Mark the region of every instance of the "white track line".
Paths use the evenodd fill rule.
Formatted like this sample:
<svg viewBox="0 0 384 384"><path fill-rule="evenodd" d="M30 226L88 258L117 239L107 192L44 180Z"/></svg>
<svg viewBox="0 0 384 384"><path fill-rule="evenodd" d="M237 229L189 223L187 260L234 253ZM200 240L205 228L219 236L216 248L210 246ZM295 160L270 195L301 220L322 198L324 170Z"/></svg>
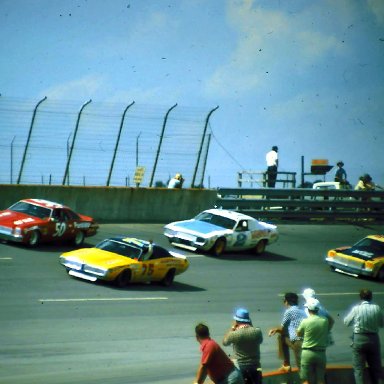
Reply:
<svg viewBox="0 0 384 384"><path fill-rule="evenodd" d="M90 302L111 301L140 301L161 300L168 300L168 298L166 297L145 297L141 298L80 298L58 299L39 299L38 301L42 303L45 302Z"/></svg>

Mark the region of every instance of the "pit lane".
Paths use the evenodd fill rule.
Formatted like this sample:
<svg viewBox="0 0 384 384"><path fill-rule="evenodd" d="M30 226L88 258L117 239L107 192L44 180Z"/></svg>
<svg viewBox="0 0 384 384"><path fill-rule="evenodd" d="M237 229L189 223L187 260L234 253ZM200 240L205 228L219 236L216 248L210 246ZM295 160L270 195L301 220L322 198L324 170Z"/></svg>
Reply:
<svg viewBox="0 0 384 384"><path fill-rule="evenodd" d="M350 244L371 233L383 233L383 225L362 225L279 225L280 239L261 256L254 256L249 253L226 254L219 258L176 250L190 257L190 268L186 273L176 277L174 285L169 289L158 285L133 285L124 289L117 289L113 285L101 283L95 284L69 277L58 261L59 255L71 248L65 245L44 245L36 249L29 249L20 245L0 244L0 287L1 291L0 334L0 381L9 384L37 383L41 384L98 383L118 384L123 383L167 383L182 384L192 382L199 358L199 349L192 333L197 322L204 321L210 326L213 337L219 342L232 321L231 314L235 307L246 306L250 311L254 324L260 326L264 335L262 350L262 364L265 371L279 367L276 350L276 339L267 337L267 329L279 324L283 310L282 295L285 291L301 292L304 287L310 286L316 290L321 301L336 320L334 331L335 345L327 350L329 364L350 364L350 330L342 324L342 318L351 305L358 300L357 292L362 286L372 289L376 303L384 304L384 289L381 283L330 272L324 261L325 252L332 247ZM87 245L92 246L106 237L121 234L152 240L170 248L162 233L162 225L103 224L97 236L87 239Z"/></svg>

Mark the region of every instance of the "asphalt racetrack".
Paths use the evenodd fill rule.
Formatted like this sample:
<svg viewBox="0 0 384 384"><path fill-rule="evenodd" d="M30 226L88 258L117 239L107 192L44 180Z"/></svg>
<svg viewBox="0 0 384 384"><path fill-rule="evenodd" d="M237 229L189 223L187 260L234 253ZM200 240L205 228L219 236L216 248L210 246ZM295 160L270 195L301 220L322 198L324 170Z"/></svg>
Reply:
<svg viewBox="0 0 384 384"><path fill-rule="evenodd" d="M383 307L384 291L382 283L365 279L358 279L330 271L324 260L325 252L332 247L351 244L368 234L383 233L383 225L373 225L364 221L362 225L340 224L279 225L280 239L261 256L254 256L249 253L227 254L219 258L179 250L190 257L190 267L186 274L176 277L173 287L167 288L157 285L132 285L122 290L107 284L85 282L69 276L58 261L59 255L71 247L64 245L44 245L36 249L29 249L20 245L0 244L0 292L1 298L0 321L0 383L9 384L89 384L112 384L135 383L182 384L192 383L200 356L199 347L194 337L194 326L201 321L208 324L213 338L221 343L222 337L231 324L234 308L242 306L249 308L254 325L261 326L264 336L261 353L264 371L271 371L280 366L276 350L276 338L267 336L269 328L280 324L282 309L282 294L287 291L301 292L303 288L310 286L315 289L320 300L337 321L333 330L335 345L327 350L328 364L351 364L350 340L351 330L343 325L342 319L351 305L357 302L359 289L366 286L374 292L374 300ZM103 224L97 236L86 240L88 247L111 235L120 234L153 240L170 248L162 232L162 225ZM224 348L230 354L232 348Z"/></svg>

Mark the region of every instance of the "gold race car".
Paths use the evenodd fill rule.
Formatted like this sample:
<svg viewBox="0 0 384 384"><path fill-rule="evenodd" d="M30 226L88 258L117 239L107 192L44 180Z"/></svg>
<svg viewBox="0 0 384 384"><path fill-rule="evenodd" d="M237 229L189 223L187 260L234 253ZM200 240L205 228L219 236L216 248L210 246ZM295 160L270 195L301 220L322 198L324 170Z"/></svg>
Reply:
<svg viewBox="0 0 384 384"><path fill-rule="evenodd" d="M329 251L325 260L331 268L332 270L350 275L355 277L362 276L374 277L380 281L384 281L384 235L371 235L364 238L352 246L340 247Z"/></svg>
<svg viewBox="0 0 384 384"><path fill-rule="evenodd" d="M117 286L124 287L130 283L143 282L161 282L164 286L169 286L173 283L174 277L186 271L189 266L189 262L186 257L175 252L169 251L159 245L140 239L121 236L117 236L103 240L99 244L92 248L85 248L65 253L60 256L60 263L64 266L70 275L79 278L94 282L100 280L115 282Z"/></svg>

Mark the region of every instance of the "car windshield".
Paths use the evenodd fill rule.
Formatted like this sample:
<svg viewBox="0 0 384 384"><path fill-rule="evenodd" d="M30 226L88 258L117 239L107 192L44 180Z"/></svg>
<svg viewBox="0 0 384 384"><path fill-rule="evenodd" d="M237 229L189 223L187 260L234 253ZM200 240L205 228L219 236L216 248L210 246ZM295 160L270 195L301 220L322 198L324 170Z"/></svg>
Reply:
<svg viewBox="0 0 384 384"><path fill-rule="evenodd" d="M134 258L138 259L143 251L141 249L125 243L110 239L107 239L96 245L96 248L114 253L116 253L122 256L128 257L133 259Z"/></svg>
<svg viewBox="0 0 384 384"><path fill-rule="evenodd" d="M28 203L28 202L19 201L10 207L9 210L16 212L18 212L43 219L44 218L50 217L51 211L51 209Z"/></svg>
<svg viewBox="0 0 384 384"><path fill-rule="evenodd" d="M349 255L350 255L366 260L379 256L384 256L384 243L380 241L375 240L371 238L365 238L360 241L347 250Z"/></svg>
<svg viewBox="0 0 384 384"><path fill-rule="evenodd" d="M236 221L232 219L217 215L207 212L203 212L201 213L195 217L195 220L211 223L211 224L222 227L228 229L232 229L236 226Z"/></svg>

